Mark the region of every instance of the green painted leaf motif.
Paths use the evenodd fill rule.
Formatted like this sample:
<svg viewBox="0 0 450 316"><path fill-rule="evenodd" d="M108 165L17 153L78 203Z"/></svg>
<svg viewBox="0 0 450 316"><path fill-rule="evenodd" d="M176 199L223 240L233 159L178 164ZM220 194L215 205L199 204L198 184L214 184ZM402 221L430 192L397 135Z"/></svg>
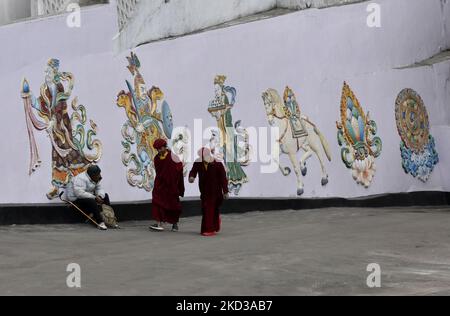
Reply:
<svg viewBox="0 0 450 316"><path fill-rule="evenodd" d="M381 155L382 149L382 141L380 137L375 137L372 141L373 145L371 145L375 147L375 149L372 148L373 154L375 158L379 157Z"/></svg>
<svg viewBox="0 0 450 316"><path fill-rule="evenodd" d="M81 153L82 153L85 146L85 130L83 125L79 124L73 132L73 142L80 152Z"/></svg>
<svg viewBox="0 0 450 316"><path fill-rule="evenodd" d="M341 149L341 157L343 161L347 168L351 169L354 161L354 157L350 154L350 152L349 148L345 147Z"/></svg>
<svg viewBox="0 0 450 316"><path fill-rule="evenodd" d="M337 137L339 146L343 146L344 143L346 143L346 141L342 130L341 129L339 130L338 131Z"/></svg>

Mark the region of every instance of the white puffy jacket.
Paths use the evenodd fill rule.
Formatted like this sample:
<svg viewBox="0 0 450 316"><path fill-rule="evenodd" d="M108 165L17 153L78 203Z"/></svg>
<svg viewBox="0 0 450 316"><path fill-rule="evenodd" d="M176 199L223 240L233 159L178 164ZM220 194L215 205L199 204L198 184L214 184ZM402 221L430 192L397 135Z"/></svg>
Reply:
<svg viewBox="0 0 450 316"><path fill-rule="evenodd" d="M79 199L95 199L97 195L105 199L105 193L102 189L100 183L96 184L96 183L92 181L87 172L85 172L78 175L71 180L67 187L67 199L73 202Z"/></svg>

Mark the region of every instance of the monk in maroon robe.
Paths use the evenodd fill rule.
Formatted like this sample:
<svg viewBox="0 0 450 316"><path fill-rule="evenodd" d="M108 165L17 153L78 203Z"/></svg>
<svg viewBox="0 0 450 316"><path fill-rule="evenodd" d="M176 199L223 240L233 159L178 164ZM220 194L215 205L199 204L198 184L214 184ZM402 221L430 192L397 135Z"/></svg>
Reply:
<svg viewBox="0 0 450 316"><path fill-rule="evenodd" d="M193 183L198 173L199 177L199 187L201 194L202 215L203 213L201 232L202 236L213 236L220 231L221 225L220 211L219 209L223 202L223 200L228 198L228 182L224 166L221 162L216 161L211 154L210 150L204 147L199 153L200 159L194 163L193 167L189 175L189 182Z"/></svg>
<svg viewBox="0 0 450 316"><path fill-rule="evenodd" d="M179 197L183 197L185 192L183 170L183 165L175 155L168 149L166 140L159 139L154 142L153 147L159 152L154 159L154 164L156 172L156 176L152 193L152 216L157 223L149 228L158 231L164 230L161 224L166 222L172 224L172 231L178 231L178 224L182 209Z"/></svg>

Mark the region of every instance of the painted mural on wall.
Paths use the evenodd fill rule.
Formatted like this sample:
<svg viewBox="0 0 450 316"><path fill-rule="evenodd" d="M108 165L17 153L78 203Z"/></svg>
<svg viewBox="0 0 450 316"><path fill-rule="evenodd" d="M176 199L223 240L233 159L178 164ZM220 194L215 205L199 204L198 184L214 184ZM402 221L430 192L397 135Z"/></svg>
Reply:
<svg viewBox="0 0 450 316"><path fill-rule="evenodd" d="M45 82L41 85L39 96L33 95L27 78L22 81L21 94L24 104L26 123L29 138L30 158L29 175L35 172L42 162L39 153L34 134L34 129L40 131L46 131L52 144L52 176L51 187L47 195L47 199L53 199L57 197L61 189L65 188L72 177L84 171L90 164L98 162L102 155L102 143L96 138L97 132L97 125L91 119L87 127L87 112L85 106L78 104L78 98L74 97L70 102L74 85L74 77L72 73L59 71L60 61L56 59L50 59L45 72ZM71 104L71 114L69 117L69 101Z"/></svg>
<svg viewBox="0 0 450 316"><path fill-rule="evenodd" d="M173 136L173 118L169 104L164 99L164 94L159 87L153 86L148 90L144 78L140 72L141 66L140 60L136 54L132 53L127 59L129 64L127 67L133 77L133 85L127 80L125 81L129 92L120 91L117 98L117 106L124 109L127 117L126 121L122 127L122 134L123 138L122 143L124 150L122 156L122 162L127 167L126 176L127 180L130 185L150 192L153 188L155 176L155 172L153 160L157 153L153 146L154 141L159 138L167 139L169 146L185 163L187 152L186 147L187 141L187 133L181 132Z"/></svg>
<svg viewBox="0 0 450 316"><path fill-rule="evenodd" d="M406 173L410 174L424 182L428 180L435 166L439 161L439 157L436 149L434 137L430 133L430 126L429 119L426 107L420 95L415 91L411 89L404 89L399 94L396 100L395 107L395 115L399 134L401 138L400 146L402 161L402 165Z"/></svg>
<svg viewBox="0 0 450 316"><path fill-rule="evenodd" d="M344 82L340 107L341 121L337 122L338 134L338 144L342 147L341 152L342 159L347 168L352 169L352 174L355 181L367 188L370 187L376 172L376 158L380 156L382 151L382 141L380 137L376 136L377 132L377 126L375 121L370 119L369 112L365 113L358 100L348 84Z"/></svg>
<svg viewBox="0 0 450 316"><path fill-rule="evenodd" d="M214 78L215 95L214 99L209 103L208 108L209 113L217 120L218 130L212 132L210 146L216 159L223 160L227 173L229 184L229 191L238 196L243 185L248 182L248 178L242 167L249 165L249 154L250 148L248 140L248 134L245 128L242 127L240 119L233 123L232 110L235 105L237 92L235 87L225 86L226 76L219 75Z"/></svg>
<svg viewBox="0 0 450 316"><path fill-rule="evenodd" d="M314 155L317 157L321 166L321 183L323 187L329 183L328 174L325 165L324 153L329 161L331 161L331 153L328 142L322 133L318 128L307 116L303 115L294 92L291 88L286 87L282 98L277 90L271 88L264 92L262 96L268 121L271 126L278 128L280 136L277 141L280 147L280 153L288 155L295 172L297 180L297 195L301 196L304 192L304 186L302 176L306 176L307 172L306 161ZM287 176L291 174L291 169L288 167L283 167L278 160L277 162L283 175ZM297 153L303 150L303 154L299 163L297 157Z"/></svg>

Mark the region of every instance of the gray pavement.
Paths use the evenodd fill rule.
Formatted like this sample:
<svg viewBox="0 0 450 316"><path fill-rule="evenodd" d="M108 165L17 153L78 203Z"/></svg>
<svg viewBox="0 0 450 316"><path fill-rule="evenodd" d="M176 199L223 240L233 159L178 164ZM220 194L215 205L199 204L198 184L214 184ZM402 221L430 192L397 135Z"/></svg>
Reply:
<svg viewBox="0 0 450 316"><path fill-rule="evenodd" d="M13 226L0 227L0 295L240 295L450 295L450 208L416 208L344 209L334 208L317 210L260 212L223 216L223 232L215 238L203 238L198 233L200 222L198 217L183 219L178 233L167 232L159 233L148 231L149 222L123 222L123 230L102 232L85 225ZM67 266L72 262L81 266L81 289L71 289L66 286ZM369 289L366 283L367 267L372 262L381 266L381 288Z"/></svg>

